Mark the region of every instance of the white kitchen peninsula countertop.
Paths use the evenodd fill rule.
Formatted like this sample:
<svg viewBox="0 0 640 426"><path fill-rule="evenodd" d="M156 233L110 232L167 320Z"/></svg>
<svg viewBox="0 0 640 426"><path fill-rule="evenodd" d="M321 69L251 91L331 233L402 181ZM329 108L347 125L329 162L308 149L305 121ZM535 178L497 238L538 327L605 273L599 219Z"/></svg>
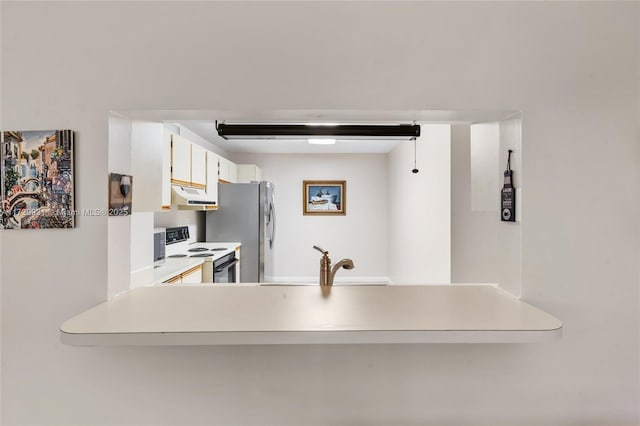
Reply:
<svg viewBox="0 0 640 426"><path fill-rule="evenodd" d="M62 343L83 346L124 345L177 345L379 343L481 343L526 342L552 340L561 337L562 324L558 319L491 285L450 285L394 286L334 286L328 298L322 297L319 286L257 286L221 287L173 286L136 288L88 310L66 321L61 327Z"/></svg>

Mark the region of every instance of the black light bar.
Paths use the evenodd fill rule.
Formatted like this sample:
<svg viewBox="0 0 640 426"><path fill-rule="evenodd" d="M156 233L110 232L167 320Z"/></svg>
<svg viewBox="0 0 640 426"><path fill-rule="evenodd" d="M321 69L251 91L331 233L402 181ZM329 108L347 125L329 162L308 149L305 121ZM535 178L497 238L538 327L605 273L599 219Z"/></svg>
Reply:
<svg viewBox="0 0 640 426"><path fill-rule="evenodd" d="M394 124L386 125L364 124L337 124L333 125L319 124L239 124L217 123L217 129L218 135L225 139L293 139L316 138L321 137L343 139L399 139L408 140L420 136L420 126L416 124Z"/></svg>

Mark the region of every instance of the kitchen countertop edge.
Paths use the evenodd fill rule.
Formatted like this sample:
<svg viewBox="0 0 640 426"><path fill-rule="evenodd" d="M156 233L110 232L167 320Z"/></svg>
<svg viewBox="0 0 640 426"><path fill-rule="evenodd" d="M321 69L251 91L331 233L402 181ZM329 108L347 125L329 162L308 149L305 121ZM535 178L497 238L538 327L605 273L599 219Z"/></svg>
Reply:
<svg viewBox="0 0 640 426"><path fill-rule="evenodd" d="M132 296L136 289L86 311L65 322L60 329L62 342L69 345L82 346L228 345L261 344L365 344L388 343L514 343L547 341L559 339L562 335L562 323L555 317L491 285L481 286L372 286L367 289L361 286L332 290L337 293L335 302L317 302L314 290L302 290L303 286L282 291L282 287L271 287L264 296L282 298L287 311L283 315L292 315L265 325L264 319L274 314L267 308L262 316L259 312L236 327L233 318L214 311L207 315L206 305L216 297L221 305L237 303L240 293L217 289L217 293L190 292L194 287L186 287L166 295L154 292ZM176 308L173 319L163 325L157 323L150 303L156 303L158 295ZM383 303L388 295L394 300L385 311L373 317L372 311L382 307L366 306L371 303ZM343 302L363 301L352 312L345 314ZM405 299L409 305L408 311L402 306L394 307ZM144 287L147 291L171 287ZM445 301L450 305L437 307ZM478 305L469 311L468 306ZM432 295L437 301L429 301ZM269 287L254 287L261 290ZM420 308L424 305L424 315Z"/></svg>

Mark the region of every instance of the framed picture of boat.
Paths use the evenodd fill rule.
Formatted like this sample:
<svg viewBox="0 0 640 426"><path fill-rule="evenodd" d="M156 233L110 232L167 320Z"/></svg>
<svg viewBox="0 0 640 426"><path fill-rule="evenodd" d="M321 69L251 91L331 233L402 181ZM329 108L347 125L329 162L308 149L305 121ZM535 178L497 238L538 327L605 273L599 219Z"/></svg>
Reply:
<svg viewBox="0 0 640 426"><path fill-rule="evenodd" d="M346 215L346 180L305 180L303 183L303 215Z"/></svg>

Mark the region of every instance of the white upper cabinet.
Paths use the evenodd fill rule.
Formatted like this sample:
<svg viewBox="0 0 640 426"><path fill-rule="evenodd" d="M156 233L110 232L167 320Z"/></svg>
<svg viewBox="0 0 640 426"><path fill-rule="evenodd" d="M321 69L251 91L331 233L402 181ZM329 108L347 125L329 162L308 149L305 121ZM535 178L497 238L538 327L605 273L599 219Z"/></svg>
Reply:
<svg viewBox="0 0 640 426"><path fill-rule="evenodd" d="M249 164L237 164L237 183L249 183L253 181L262 181L261 169L257 165Z"/></svg>
<svg viewBox="0 0 640 426"><path fill-rule="evenodd" d="M229 164L229 182L233 183L237 183L238 182L237 178L238 174L238 170L237 165L236 163L230 161Z"/></svg>
<svg viewBox="0 0 640 426"><path fill-rule="evenodd" d="M132 174L134 178L132 187L133 197L132 209L136 212L147 212L167 210L171 209L171 134L165 131L163 123L133 121L131 132Z"/></svg>
<svg viewBox="0 0 640 426"><path fill-rule="evenodd" d="M191 147L192 143L188 140L176 134L171 135L172 158L171 162L172 168L171 182L178 185L191 185Z"/></svg>
<svg viewBox="0 0 640 426"><path fill-rule="evenodd" d="M229 173L229 160L223 157L219 157L219 181L223 183L228 183Z"/></svg>
<svg viewBox="0 0 640 426"><path fill-rule="evenodd" d="M133 121L131 134L132 158L132 173L134 177L133 192L133 211L140 212L148 212L170 210L172 203L172 185L188 186L205 190L209 200L214 200L214 204L200 207L204 209L216 209L218 193L217 186L219 174L218 167L220 157L216 154L199 145L194 144L187 139L167 130L163 123ZM236 178L232 177L230 182L234 182ZM227 164L227 170L231 169Z"/></svg>
<svg viewBox="0 0 640 426"><path fill-rule="evenodd" d="M199 145L191 144L191 185L202 189L206 188L207 182L207 150Z"/></svg>
<svg viewBox="0 0 640 426"><path fill-rule="evenodd" d="M211 151L206 151L206 192L210 199L216 201L217 205L218 194L219 162L219 156Z"/></svg>
<svg viewBox="0 0 640 426"><path fill-rule="evenodd" d="M225 183L237 183L237 175L238 171L237 169L237 165L231 161L223 157L219 157L219 181Z"/></svg>
<svg viewBox="0 0 640 426"><path fill-rule="evenodd" d="M207 181L206 156L207 150L202 146L192 143L188 139L172 133L172 176L171 183L178 185L185 185L203 189L206 187Z"/></svg>

